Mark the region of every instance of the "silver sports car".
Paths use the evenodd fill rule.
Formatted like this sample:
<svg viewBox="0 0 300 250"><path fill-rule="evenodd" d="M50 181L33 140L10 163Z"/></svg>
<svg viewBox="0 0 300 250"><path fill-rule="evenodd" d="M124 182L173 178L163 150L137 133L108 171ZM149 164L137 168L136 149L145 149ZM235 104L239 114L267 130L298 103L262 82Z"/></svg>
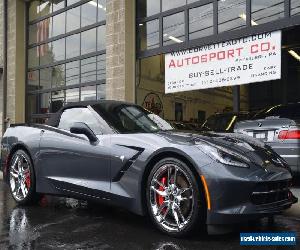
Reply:
<svg viewBox="0 0 300 250"><path fill-rule="evenodd" d="M2 139L1 152L1 160L4 179L9 185L13 197L18 204L24 205L36 202L42 193L66 196L108 203L123 207L139 215L149 215L155 225L162 231L174 236L183 236L191 231L210 225L233 224L276 214L288 208L297 201L289 189L291 184L291 172L284 160L269 147L258 141L242 135L182 132L174 130L166 121L134 104L114 101L98 101L67 104L49 120L47 125L31 124L16 124L7 129Z"/></svg>
<svg viewBox="0 0 300 250"><path fill-rule="evenodd" d="M234 131L238 133L242 133L250 136L262 141L267 144L288 163L294 175L300 175L300 103L292 103L294 104L278 105L266 109L260 112L251 120L238 122L235 126Z"/></svg>

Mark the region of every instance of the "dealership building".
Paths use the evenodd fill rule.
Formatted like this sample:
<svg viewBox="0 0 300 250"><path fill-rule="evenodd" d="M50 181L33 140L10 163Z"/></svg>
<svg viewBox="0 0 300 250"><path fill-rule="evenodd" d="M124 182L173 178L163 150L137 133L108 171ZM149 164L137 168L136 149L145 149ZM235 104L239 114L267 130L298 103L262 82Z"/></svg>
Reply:
<svg viewBox="0 0 300 250"><path fill-rule="evenodd" d="M67 103L88 100L101 100L105 99L124 100L139 104L168 120L201 122L210 115L218 112L241 111L256 111L273 105L300 102L300 0L135 0L33 0L0 0L0 127L3 132L9 123L32 122L44 122L54 112Z"/></svg>

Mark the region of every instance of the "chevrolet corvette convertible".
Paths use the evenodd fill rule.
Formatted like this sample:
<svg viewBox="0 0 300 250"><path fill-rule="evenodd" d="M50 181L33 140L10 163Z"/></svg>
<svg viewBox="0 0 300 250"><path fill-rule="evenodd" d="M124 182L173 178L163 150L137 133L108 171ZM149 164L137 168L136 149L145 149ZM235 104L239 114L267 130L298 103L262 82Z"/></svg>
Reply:
<svg viewBox="0 0 300 250"><path fill-rule="evenodd" d="M19 205L31 204L38 201L41 194L50 194L102 202L122 207L140 215L148 215L156 226L162 231L173 236L182 236L208 225L217 225L232 224L274 215L290 207L297 200L290 191L291 179L290 169L284 160L269 147L259 141L244 135L184 132L175 130L166 121L135 104L113 101L94 101L68 104L51 117L46 124L16 124L7 129L2 139L1 152L1 163L4 179L9 185L12 196Z"/></svg>

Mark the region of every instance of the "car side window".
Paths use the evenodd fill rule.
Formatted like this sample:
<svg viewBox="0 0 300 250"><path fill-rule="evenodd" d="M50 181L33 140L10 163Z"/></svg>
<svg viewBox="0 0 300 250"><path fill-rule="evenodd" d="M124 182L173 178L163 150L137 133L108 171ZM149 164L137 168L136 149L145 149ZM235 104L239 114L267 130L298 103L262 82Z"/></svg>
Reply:
<svg viewBox="0 0 300 250"><path fill-rule="evenodd" d="M70 129L75 122L83 122L88 125L93 132L97 135L102 134L102 131L101 131L99 122L92 112L87 108L69 108L71 109L66 109L62 114L60 120L58 128L65 130L70 131Z"/></svg>

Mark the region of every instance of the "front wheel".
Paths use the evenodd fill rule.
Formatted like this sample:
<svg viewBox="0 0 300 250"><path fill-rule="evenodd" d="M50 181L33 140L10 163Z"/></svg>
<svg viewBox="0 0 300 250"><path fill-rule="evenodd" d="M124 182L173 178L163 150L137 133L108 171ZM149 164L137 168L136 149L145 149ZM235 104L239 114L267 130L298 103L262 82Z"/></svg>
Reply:
<svg viewBox="0 0 300 250"><path fill-rule="evenodd" d="M184 236L197 227L204 227L205 217L205 206L202 193L199 189L195 177L193 173L184 162L174 158L168 158L160 161L154 166L148 178L147 187L147 203L150 216L155 225L162 231L172 236L179 237Z"/></svg>
<svg viewBox="0 0 300 250"><path fill-rule="evenodd" d="M26 152L22 150L17 150L13 155L10 162L9 169L9 184L11 193L14 199L18 204L23 205L28 205L38 201L38 196L35 191L35 178L33 166L31 160L29 156Z"/></svg>

